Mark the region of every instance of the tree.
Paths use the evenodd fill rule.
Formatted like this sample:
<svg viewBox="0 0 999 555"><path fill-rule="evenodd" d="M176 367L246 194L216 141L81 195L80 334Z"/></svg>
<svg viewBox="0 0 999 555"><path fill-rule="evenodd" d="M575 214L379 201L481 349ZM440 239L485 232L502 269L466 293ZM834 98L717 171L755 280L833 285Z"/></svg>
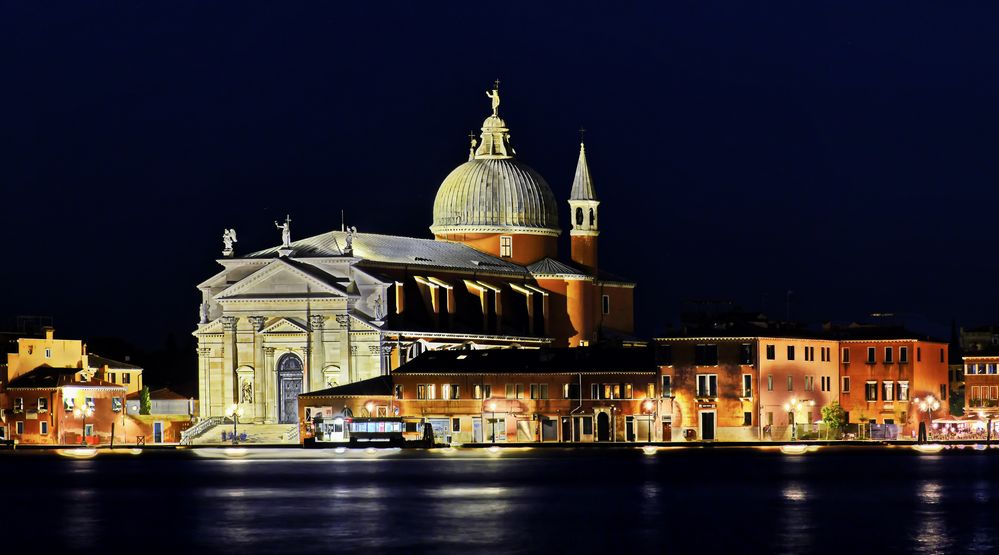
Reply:
<svg viewBox="0 0 999 555"><path fill-rule="evenodd" d="M821 409L822 420L827 429L827 438L830 431L835 431L838 435L840 430L845 426L846 414L844 410L838 402L834 401Z"/></svg>
<svg viewBox="0 0 999 555"><path fill-rule="evenodd" d="M950 391L949 402L950 414L954 416L960 416L964 415L965 393L963 390L951 389Z"/></svg>
<svg viewBox="0 0 999 555"><path fill-rule="evenodd" d="M143 386L140 395L140 415L149 415L151 412L151 402L150 391L148 386Z"/></svg>

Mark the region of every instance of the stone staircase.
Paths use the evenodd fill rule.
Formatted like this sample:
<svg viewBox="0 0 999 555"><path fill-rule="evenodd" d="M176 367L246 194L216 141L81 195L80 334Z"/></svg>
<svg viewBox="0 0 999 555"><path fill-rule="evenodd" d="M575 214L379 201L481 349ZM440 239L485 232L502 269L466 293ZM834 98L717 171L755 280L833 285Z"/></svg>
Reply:
<svg viewBox="0 0 999 555"><path fill-rule="evenodd" d="M241 444L298 444L298 424L244 424L240 423L236 430L238 435L247 434L247 439ZM222 432L231 433L232 429L231 421L210 428L207 432L194 438L190 445L211 445L230 444L229 440L223 443Z"/></svg>

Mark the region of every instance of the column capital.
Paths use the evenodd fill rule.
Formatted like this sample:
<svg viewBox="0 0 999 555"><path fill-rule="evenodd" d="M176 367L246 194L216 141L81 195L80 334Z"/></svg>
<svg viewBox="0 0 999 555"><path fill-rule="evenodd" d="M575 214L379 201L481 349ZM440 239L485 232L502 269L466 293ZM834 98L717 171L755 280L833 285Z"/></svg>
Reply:
<svg viewBox="0 0 999 555"><path fill-rule="evenodd" d="M311 315L309 325L310 323L310 331L322 331L325 325L326 317L322 315Z"/></svg>
<svg viewBox="0 0 999 555"><path fill-rule="evenodd" d="M265 356L272 357L274 356L274 353L276 349L273 347L268 347L264 346L263 349Z"/></svg>
<svg viewBox="0 0 999 555"><path fill-rule="evenodd" d="M235 331L236 327L237 317L233 316L222 316L221 320L224 331L230 332Z"/></svg>
<svg viewBox="0 0 999 555"><path fill-rule="evenodd" d="M249 316L248 319L252 325L255 332L258 332L262 330L266 321L266 317L262 316Z"/></svg>

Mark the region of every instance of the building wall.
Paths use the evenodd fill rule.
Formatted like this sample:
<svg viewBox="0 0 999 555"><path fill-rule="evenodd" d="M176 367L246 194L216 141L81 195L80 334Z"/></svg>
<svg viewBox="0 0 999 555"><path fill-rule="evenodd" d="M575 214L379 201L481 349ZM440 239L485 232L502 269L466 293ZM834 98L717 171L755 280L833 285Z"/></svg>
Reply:
<svg viewBox="0 0 999 555"><path fill-rule="evenodd" d="M614 331L632 335L634 331L634 287L607 283L601 283L594 288L596 296L593 305L599 327L603 330ZM609 312L604 315L602 296L607 295L609 299Z"/></svg>
<svg viewBox="0 0 999 555"><path fill-rule="evenodd" d="M812 425L821 418L821 409L839 400L839 342L830 340L786 338L759 338L757 342L759 357L759 379L762 384L760 415L762 426L770 425L772 416L771 436L775 439L790 439L791 435L788 427L792 420L798 424L808 423ZM800 409L792 410L793 416L785 409L785 405L792 406L795 401L801 402ZM769 360L767 353L768 346L773 346L774 358ZM794 360L789 360L788 347L794 348ZM812 349L815 354L806 358L806 349ZM822 378L827 378L827 387L823 390ZM826 349L827 356L822 356L822 349ZM772 376L773 388L768 387Z"/></svg>
<svg viewBox="0 0 999 555"><path fill-rule="evenodd" d="M515 264L528 265L548 257L556 258L558 237L547 235L519 234L515 233L506 234L490 233L478 234L472 233L436 234L435 239L453 241L465 244L475 249L500 258L500 236L508 236L512 237L512 256L508 259Z"/></svg>
<svg viewBox="0 0 999 555"><path fill-rule="evenodd" d="M985 415L993 418L999 414L999 355L977 355L971 356L964 356L964 370L965 398L964 411L966 415Z"/></svg>
<svg viewBox="0 0 999 555"><path fill-rule="evenodd" d="M87 367L85 347L82 340L54 339L54 332L50 327L46 332L46 338L18 338L18 352L8 354L8 373L7 378L8 382L42 365L61 368L83 368ZM50 350L50 356L46 357L46 349Z"/></svg>
<svg viewBox="0 0 999 555"><path fill-rule="evenodd" d="M920 418L925 418L914 405L913 400L931 394L940 400L940 409L932 414L935 419L948 415L949 382L946 344L911 340L883 340L869 341L855 340L841 342L841 387L846 376L850 379L850 391L841 393L841 404L849 414L849 423L861 423L865 417L873 423L884 424L887 420L913 428ZM898 400L898 382L909 382L908 401ZM872 401L867 400L866 385L869 381L876 386L876 398ZM889 401L884 400L884 385L886 381L893 384L893 398ZM908 363L900 363L900 350L903 346L908 349ZM868 363L868 348L874 348L874 363ZM886 362L885 348L892 349L892 362ZM850 361L846 363L843 351L848 348ZM902 433L908 433L908 427Z"/></svg>
<svg viewBox="0 0 999 555"><path fill-rule="evenodd" d="M69 386L60 388L38 389L8 389L0 395L0 402L8 414L6 425L6 437L27 444L63 444L76 445L81 443L84 424L93 425L93 435L89 436L88 443L98 445L111 443L112 425L114 425L115 443L124 442L124 388ZM64 407L68 397L73 397L75 407L83 406L87 397L94 398L94 413L85 420ZM47 398L49 406L46 412L38 412L38 397ZM24 412L12 412L17 397L24 398ZM117 396L122 402L122 411L113 411L113 400ZM16 425L19 421L24 423L24 434L16 435ZM49 429L47 434L40 434L42 420L48 423Z"/></svg>

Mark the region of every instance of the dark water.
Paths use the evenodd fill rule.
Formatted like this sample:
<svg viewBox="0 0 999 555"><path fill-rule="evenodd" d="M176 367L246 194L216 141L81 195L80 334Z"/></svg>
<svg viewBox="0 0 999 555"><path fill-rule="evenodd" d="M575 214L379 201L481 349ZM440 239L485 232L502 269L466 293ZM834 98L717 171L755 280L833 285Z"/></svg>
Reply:
<svg viewBox="0 0 999 555"><path fill-rule="evenodd" d="M100 456L86 461L34 454L0 455L4 479L2 514L3 545L52 551L157 553L171 549L238 554L284 552L541 552L558 553L825 552L848 553L895 552L949 553L997 550L999 452L952 451L924 456L903 448L872 450L828 449L798 457L752 449L721 449L661 452L649 457L640 451L540 450L494 456L485 451L448 455L443 452L397 453L389 456L327 455L323 460L213 460L185 455Z"/></svg>

